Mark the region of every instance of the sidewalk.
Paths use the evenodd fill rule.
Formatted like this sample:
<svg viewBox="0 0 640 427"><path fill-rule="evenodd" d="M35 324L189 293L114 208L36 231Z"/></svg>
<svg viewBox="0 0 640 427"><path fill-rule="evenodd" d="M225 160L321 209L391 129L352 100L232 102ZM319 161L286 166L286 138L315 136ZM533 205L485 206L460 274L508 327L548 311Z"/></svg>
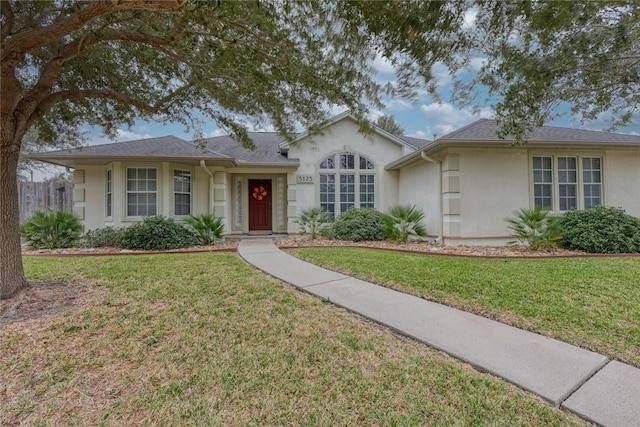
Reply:
<svg viewBox="0 0 640 427"><path fill-rule="evenodd" d="M280 251L271 239L241 240L237 251L241 257L261 270L281 280L377 322L473 365L480 371L489 372L540 396L557 406L567 409L588 420L604 426L640 426L640 369L615 361L610 361L606 356L472 314L376 285L313 265Z"/></svg>

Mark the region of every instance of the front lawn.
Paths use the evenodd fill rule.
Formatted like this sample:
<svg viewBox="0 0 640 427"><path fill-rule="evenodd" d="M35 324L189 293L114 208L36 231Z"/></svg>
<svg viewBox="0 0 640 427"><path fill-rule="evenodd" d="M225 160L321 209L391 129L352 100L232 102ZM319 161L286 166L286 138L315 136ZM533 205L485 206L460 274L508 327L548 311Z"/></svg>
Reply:
<svg viewBox="0 0 640 427"><path fill-rule="evenodd" d="M640 257L616 258L495 259L468 258L412 254L356 248L316 248L291 250L290 252L319 265L422 297L486 316L522 328L530 330L599 352L640 367Z"/></svg>
<svg viewBox="0 0 640 427"><path fill-rule="evenodd" d="M59 315L3 324L0 335L0 425L479 425L584 425L588 424L503 381L477 371L441 353L407 339L257 272L232 253L188 254L115 257L25 258L26 272L31 281L63 280L67 283L88 282L97 292L83 306Z"/></svg>

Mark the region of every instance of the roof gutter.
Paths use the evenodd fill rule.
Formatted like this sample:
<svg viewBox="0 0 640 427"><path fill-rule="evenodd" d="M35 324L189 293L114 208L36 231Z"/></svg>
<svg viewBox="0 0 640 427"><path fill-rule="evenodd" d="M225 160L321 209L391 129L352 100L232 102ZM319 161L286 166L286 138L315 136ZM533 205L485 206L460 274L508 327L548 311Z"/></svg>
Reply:
<svg viewBox="0 0 640 427"><path fill-rule="evenodd" d="M426 161L432 163L436 164L437 168L437 175L438 207L439 227L437 241L441 243L443 242L443 200L442 177L442 161L433 158L426 155L424 151L421 151L420 154L421 159Z"/></svg>

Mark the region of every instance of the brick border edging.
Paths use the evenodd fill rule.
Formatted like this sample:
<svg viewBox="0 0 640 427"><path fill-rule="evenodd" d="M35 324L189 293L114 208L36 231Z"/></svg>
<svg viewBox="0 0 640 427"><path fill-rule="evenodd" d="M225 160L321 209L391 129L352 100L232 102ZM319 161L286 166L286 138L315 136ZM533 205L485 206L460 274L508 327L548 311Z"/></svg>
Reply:
<svg viewBox="0 0 640 427"><path fill-rule="evenodd" d="M640 257L640 253L602 254L592 254L588 253L580 254L548 255L480 255L430 252L408 249L379 247L363 245L333 245L329 246L321 245L295 246L286 245L277 247L280 249L329 248L351 248L366 249L414 254L421 255L487 259L555 259L578 258L633 258ZM22 253L22 256L31 257L71 257L88 256L92 257L109 256L114 256L172 254L209 253L210 252L227 252L232 253L237 252L237 248L223 248L219 249L171 250L137 252L113 252L93 253L89 252L77 253Z"/></svg>
<svg viewBox="0 0 640 427"><path fill-rule="evenodd" d="M550 255L524 255L520 256L500 255L479 255L429 252L407 249L394 248L374 247L363 245L337 245L333 246L315 245L307 246L282 246L278 249L293 249L316 248L330 248L334 247L367 249L424 255L437 256L444 256L466 258L495 259L543 259L566 258L629 258L640 257L640 253L603 254L592 254L588 253L580 254Z"/></svg>
<svg viewBox="0 0 640 427"><path fill-rule="evenodd" d="M91 257L112 256L148 255L165 254L185 254L196 253L219 252L237 252L237 248L223 248L219 249L208 249L186 250L172 250L158 251L136 252L113 252L93 253L89 252L81 253L23 253L22 256L31 257L74 257L87 256Z"/></svg>

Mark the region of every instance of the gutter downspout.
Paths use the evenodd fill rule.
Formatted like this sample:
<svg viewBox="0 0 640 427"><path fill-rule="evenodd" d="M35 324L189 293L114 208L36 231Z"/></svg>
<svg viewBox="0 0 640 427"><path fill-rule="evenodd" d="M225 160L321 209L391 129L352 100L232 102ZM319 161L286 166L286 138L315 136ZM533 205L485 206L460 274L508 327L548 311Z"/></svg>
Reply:
<svg viewBox="0 0 640 427"><path fill-rule="evenodd" d="M441 244L443 244L443 225L444 221L443 214L443 201L442 178L442 162L426 155L424 151L421 151L421 158L426 161L433 163L437 165L437 172L438 200L439 227L437 241Z"/></svg>
<svg viewBox="0 0 640 427"><path fill-rule="evenodd" d="M200 166L209 176L209 208L211 214L215 213L213 212L214 206L214 177L213 173L209 170L205 163L205 160L201 159L200 162Z"/></svg>

